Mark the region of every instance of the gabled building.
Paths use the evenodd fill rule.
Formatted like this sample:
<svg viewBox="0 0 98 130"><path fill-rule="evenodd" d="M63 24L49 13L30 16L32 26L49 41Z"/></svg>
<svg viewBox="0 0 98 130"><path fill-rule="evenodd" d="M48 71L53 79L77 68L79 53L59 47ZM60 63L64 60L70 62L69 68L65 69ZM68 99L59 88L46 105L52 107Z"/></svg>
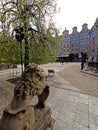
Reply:
<svg viewBox="0 0 98 130"><path fill-rule="evenodd" d="M61 49L60 53L61 57L65 57L69 55L69 54L73 54L78 57L81 56L81 53L85 53L89 56L93 56L94 57L98 56L98 18L97 18L92 28L90 29L88 29L88 24L84 23L82 26L82 28L80 32L77 31L77 27L73 27L72 32L73 33L69 34L69 31L65 29L62 34L62 38L60 42L61 46L60 44Z"/></svg>
<svg viewBox="0 0 98 130"><path fill-rule="evenodd" d="M97 18L92 28L91 27L90 36L90 55L94 57L96 57L98 54L98 18Z"/></svg>
<svg viewBox="0 0 98 130"><path fill-rule="evenodd" d="M82 29L80 33L79 32L80 38L79 39L80 47L79 45L80 52L78 53L86 53L89 57L89 49L90 39L89 41L90 37L90 33L89 35L90 31L87 26L88 26L85 22L82 26Z"/></svg>
<svg viewBox="0 0 98 130"><path fill-rule="evenodd" d="M66 30L66 27L62 34L62 48L61 46L62 50L62 55L66 57L67 56L70 54L70 37L69 32L70 31Z"/></svg>
<svg viewBox="0 0 98 130"><path fill-rule="evenodd" d="M70 53L79 54L80 53L79 42L79 32L77 31L77 27L73 27L73 30L71 35L70 36Z"/></svg>
<svg viewBox="0 0 98 130"><path fill-rule="evenodd" d="M62 40L60 40L59 45L60 47L58 53L58 57L62 57Z"/></svg>

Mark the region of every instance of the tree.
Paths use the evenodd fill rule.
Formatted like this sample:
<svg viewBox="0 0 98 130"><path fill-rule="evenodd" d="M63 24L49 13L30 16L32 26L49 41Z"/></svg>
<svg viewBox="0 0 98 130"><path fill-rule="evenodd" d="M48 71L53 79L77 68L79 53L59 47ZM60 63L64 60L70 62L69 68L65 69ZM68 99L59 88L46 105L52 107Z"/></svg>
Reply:
<svg viewBox="0 0 98 130"><path fill-rule="evenodd" d="M45 42L48 42L46 43L47 45L46 47L44 43L42 46L39 46L36 44L33 45L31 51L31 56L32 54L30 61L36 63L41 64L45 63L43 64L50 62L56 61L57 56L59 47L59 43L58 45L59 41L59 38L60 40L59 36L54 36L56 37L51 36L48 32L45 37L47 38ZM50 42L51 39L51 44ZM49 38L49 42L48 40Z"/></svg>
<svg viewBox="0 0 98 130"><path fill-rule="evenodd" d="M19 56L20 57L19 51L20 53L19 49L19 45L15 40L14 41L12 37L7 37L6 35L6 39L5 39L1 41L0 42L0 65L6 65L19 64L20 62L19 58L20 60ZM0 39L2 39L1 36ZM5 42L2 41L6 40L5 41Z"/></svg>
<svg viewBox="0 0 98 130"><path fill-rule="evenodd" d="M24 44L23 46L25 51L24 56L24 60L25 68L28 64L30 59L32 63L32 59L30 56L32 49L40 50L38 51L37 51L36 55L40 55L39 54L43 57L43 53L42 55L43 49L45 50L45 49L49 51L53 50L54 53L55 43L52 37L52 36L54 32L56 33L57 31L58 30L49 23L52 23L52 19L56 11L56 4L55 0L6 0L8 1L4 0L2 1L0 1L0 12L1 20L0 18L1 31L3 35L5 34L9 35L7 34L11 35L12 31L18 27L21 28L19 27L23 28L24 38L24 40L22 41ZM45 52L45 56L47 56L46 54L46 50ZM33 52L36 51L34 50L33 50ZM34 54L34 53L31 54L35 55ZM51 31L50 29L51 27ZM36 49L35 47L36 45Z"/></svg>

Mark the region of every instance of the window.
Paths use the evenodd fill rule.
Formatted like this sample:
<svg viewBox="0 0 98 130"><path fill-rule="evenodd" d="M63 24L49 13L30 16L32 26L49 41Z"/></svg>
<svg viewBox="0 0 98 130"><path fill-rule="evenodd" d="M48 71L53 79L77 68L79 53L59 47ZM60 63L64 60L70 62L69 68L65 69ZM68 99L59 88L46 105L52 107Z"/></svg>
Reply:
<svg viewBox="0 0 98 130"><path fill-rule="evenodd" d="M89 45L89 41L88 41L84 43L86 44L84 45Z"/></svg>
<svg viewBox="0 0 98 130"><path fill-rule="evenodd" d="M69 47L69 44L67 44L67 47Z"/></svg>
<svg viewBox="0 0 98 130"><path fill-rule="evenodd" d="M98 30L98 25L96 25L96 30Z"/></svg>
<svg viewBox="0 0 98 130"><path fill-rule="evenodd" d="M64 42L68 42L68 38L66 38L65 37Z"/></svg>
<svg viewBox="0 0 98 130"><path fill-rule="evenodd" d="M93 44L95 44L95 40L93 38L92 43Z"/></svg>
<svg viewBox="0 0 98 130"><path fill-rule="evenodd" d="M72 44L72 47L74 47L74 44Z"/></svg>
<svg viewBox="0 0 98 130"><path fill-rule="evenodd" d="M92 34L93 39L95 36L96 38L96 33L94 31Z"/></svg>
<svg viewBox="0 0 98 130"><path fill-rule="evenodd" d="M95 40L95 44L98 44L98 40Z"/></svg>
<svg viewBox="0 0 98 130"><path fill-rule="evenodd" d="M70 37L70 41L72 41L72 37Z"/></svg>
<svg viewBox="0 0 98 130"><path fill-rule="evenodd" d="M89 39L90 37L90 35L88 34L86 34L86 38Z"/></svg>
<svg viewBox="0 0 98 130"><path fill-rule="evenodd" d="M81 34L80 39L84 39L84 35L82 35Z"/></svg>
<svg viewBox="0 0 98 130"><path fill-rule="evenodd" d="M76 47L80 46L79 45L79 43L76 43Z"/></svg>
<svg viewBox="0 0 98 130"><path fill-rule="evenodd" d="M80 45L83 46L84 44L84 42L80 42Z"/></svg>

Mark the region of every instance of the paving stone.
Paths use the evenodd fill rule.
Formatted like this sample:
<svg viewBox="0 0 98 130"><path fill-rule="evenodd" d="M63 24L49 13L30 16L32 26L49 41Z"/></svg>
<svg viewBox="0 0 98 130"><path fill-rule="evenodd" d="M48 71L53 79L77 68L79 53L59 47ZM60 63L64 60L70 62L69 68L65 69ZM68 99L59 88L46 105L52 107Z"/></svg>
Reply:
<svg viewBox="0 0 98 130"><path fill-rule="evenodd" d="M67 101L71 101L77 103L78 102L78 98L70 95L67 95L65 99L64 97L65 102L67 99Z"/></svg>
<svg viewBox="0 0 98 130"><path fill-rule="evenodd" d="M75 92L71 91L69 91L69 95L72 96L77 97L78 98L80 94L80 93Z"/></svg>
<svg viewBox="0 0 98 130"><path fill-rule="evenodd" d="M85 113L88 113L89 109L89 105L84 103L78 102L77 104L77 108L76 109Z"/></svg>
<svg viewBox="0 0 98 130"><path fill-rule="evenodd" d="M66 100L64 102L64 109L65 109L72 112L76 112L77 103L72 101Z"/></svg>
<svg viewBox="0 0 98 130"><path fill-rule="evenodd" d="M80 93L79 98L88 99L89 97L89 96L84 94L81 94Z"/></svg>
<svg viewBox="0 0 98 130"><path fill-rule="evenodd" d="M65 90L63 89L58 90L60 89L58 89L55 93L55 97L58 98L62 98L65 93Z"/></svg>
<svg viewBox="0 0 98 130"><path fill-rule="evenodd" d="M89 128L82 125L78 124L75 122L74 121L73 130L91 130Z"/></svg>
<svg viewBox="0 0 98 130"><path fill-rule="evenodd" d="M62 83L61 88L69 90L77 91L81 91L74 86L69 84L63 84Z"/></svg>
<svg viewBox="0 0 98 130"><path fill-rule="evenodd" d="M98 126L98 114L92 113L90 111L89 116L90 120L89 118L90 121L90 125L91 124Z"/></svg>
<svg viewBox="0 0 98 130"><path fill-rule="evenodd" d="M65 80L58 75L56 73L55 76L54 75L51 79L51 81L60 83L65 84L71 84Z"/></svg>
<svg viewBox="0 0 98 130"><path fill-rule="evenodd" d="M57 89L53 87L50 87L49 91L50 91L48 99L52 98L55 94L57 91Z"/></svg>
<svg viewBox="0 0 98 130"><path fill-rule="evenodd" d="M94 125L95 124L90 124L90 130L98 130L98 126Z"/></svg>
<svg viewBox="0 0 98 130"><path fill-rule="evenodd" d="M70 126L66 123L59 119L57 119L54 125L54 128L52 129L57 130L72 130L72 126Z"/></svg>
<svg viewBox="0 0 98 130"><path fill-rule="evenodd" d="M75 113L67 110L63 108L62 108L60 113L59 111L58 119L63 120L63 121L71 126L73 125L74 117L75 117Z"/></svg>
<svg viewBox="0 0 98 130"><path fill-rule="evenodd" d="M94 105L98 106L98 98L93 96L89 96L89 103L90 105Z"/></svg>
<svg viewBox="0 0 98 130"><path fill-rule="evenodd" d="M65 100L67 96L68 97L69 96L69 92L71 91L67 90L64 89L63 99L64 98Z"/></svg>
<svg viewBox="0 0 98 130"><path fill-rule="evenodd" d="M89 101L88 96L82 94L80 97L79 95L78 102L80 102L85 104L89 104Z"/></svg>
<svg viewBox="0 0 98 130"><path fill-rule="evenodd" d="M55 108L56 102L57 102L55 98L52 98L54 99L50 101L49 99L47 103L47 105L48 103L51 108Z"/></svg>
<svg viewBox="0 0 98 130"><path fill-rule="evenodd" d="M75 122L78 124L80 124L86 127L89 127L89 117L88 113L87 113L77 110L76 113L75 118Z"/></svg>
<svg viewBox="0 0 98 130"><path fill-rule="evenodd" d="M63 108L64 102L60 101L62 100L57 100L56 102L52 107L53 109L59 112L61 112L62 108Z"/></svg>
<svg viewBox="0 0 98 130"><path fill-rule="evenodd" d="M59 114L59 112L55 111L57 110L52 109L52 115L51 115L54 120L56 120Z"/></svg>
<svg viewBox="0 0 98 130"><path fill-rule="evenodd" d="M93 113L97 115L98 115L98 106L94 105L89 105L89 112Z"/></svg>

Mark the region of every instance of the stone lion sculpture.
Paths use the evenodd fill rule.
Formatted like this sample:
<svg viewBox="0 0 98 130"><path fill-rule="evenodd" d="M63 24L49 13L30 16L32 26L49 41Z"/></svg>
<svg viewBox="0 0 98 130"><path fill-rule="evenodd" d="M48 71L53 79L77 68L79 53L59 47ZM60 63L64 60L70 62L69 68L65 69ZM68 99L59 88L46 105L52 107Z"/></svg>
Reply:
<svg viewBox="0 0 98 130"><path fill-rule="evenodd" d="M33 97L36 95L38 96L38 102L36 106L36 107L40 108L44 108L45 106L45 101L47 98L49 94L49 88L46 84L47 77L44 73L43 69L42 69L35 64L30 64L32 65L28 65L22 74L21 77L20 81L18 82L16 86L15 86L13 99L12 99L10 104L4 109L2 117L0 121L0 130L32 130L32 126L34 122L34 107L29 105Z"/></svg>

